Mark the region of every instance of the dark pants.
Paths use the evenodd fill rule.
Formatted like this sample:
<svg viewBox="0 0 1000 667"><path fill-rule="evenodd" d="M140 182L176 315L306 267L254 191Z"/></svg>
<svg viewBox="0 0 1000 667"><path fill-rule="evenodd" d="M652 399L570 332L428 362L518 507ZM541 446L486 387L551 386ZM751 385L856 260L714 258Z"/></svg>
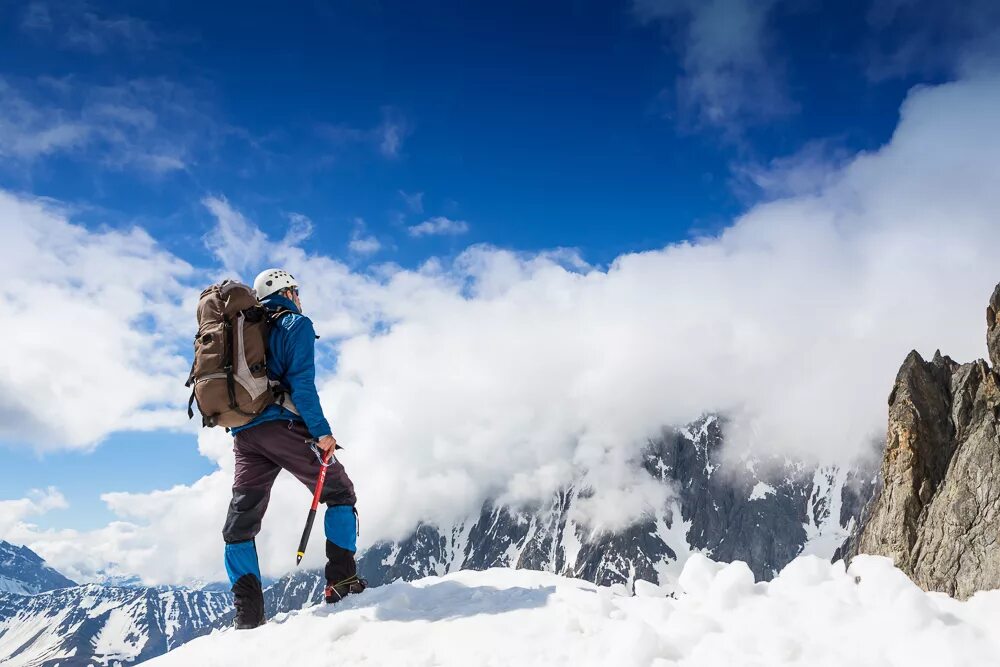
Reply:
<svg viewBox="0 0 1000 667"><path fill-rule="evenodd" d="M303 423L290 421L270 421L239 432L234 436L235 475L232 500L223 530L224 541L231 546L252 541L259 532L268 503L272 486L281 469L289 471L312 492L320 469L320 463L306 441L312 437ZM356 501L353 484L340 462L329 465L320 501L328 506L326 523L328 563L326 577L335 582L355 574L353 525L349 527L351 534L346 536L342 509L347 511L353 524L353 507ZM259 571L240 572L249 568L240 566L241 556L238 550L227 549L227 568L234 583L242 574L253 573L260 579ZM250 569L257 566L255 549L251 558L247 552ZM303 502L303 518L307 506Z"/></svg>

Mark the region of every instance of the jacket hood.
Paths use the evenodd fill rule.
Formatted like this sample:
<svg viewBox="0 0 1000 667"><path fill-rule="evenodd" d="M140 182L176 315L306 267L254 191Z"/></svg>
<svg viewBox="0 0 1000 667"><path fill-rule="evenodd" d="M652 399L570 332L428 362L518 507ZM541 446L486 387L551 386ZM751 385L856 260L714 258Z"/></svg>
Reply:
<svg viewBox="0 0 1000 667"><path fill-rule="evenodd" d="M264 298L261 302L264 306L270 310L287 309L297 314L301 314L300 309L291 300L276 293Z"/></svg>

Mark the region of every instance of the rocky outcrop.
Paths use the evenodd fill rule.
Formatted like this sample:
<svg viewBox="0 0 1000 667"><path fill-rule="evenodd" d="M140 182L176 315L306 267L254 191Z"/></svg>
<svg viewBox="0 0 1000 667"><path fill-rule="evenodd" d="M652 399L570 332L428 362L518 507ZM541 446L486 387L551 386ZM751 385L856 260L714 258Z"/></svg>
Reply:
<svg viewBox="0 0 1000 667"><path fill-rule="evenodd" d="M996 371L1000 357L1000 285L992 296L988 310L988 346L993 367L982 360L960 365L938 352L929 363L912 351L901 368L889 398L889 420L880 483L859 532L844 546L847 558L859 553L888 556L923 589L939 591L964 599L979 590L1000 588L1000 438L1000 379Z"/></svg>

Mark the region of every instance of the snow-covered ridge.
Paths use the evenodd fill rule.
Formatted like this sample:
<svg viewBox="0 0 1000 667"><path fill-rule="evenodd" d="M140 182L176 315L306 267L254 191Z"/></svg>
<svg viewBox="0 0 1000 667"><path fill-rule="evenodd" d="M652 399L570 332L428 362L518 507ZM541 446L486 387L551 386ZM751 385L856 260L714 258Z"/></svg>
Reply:
<svg viewBox="0 0 1000 667"><path fill-rule="evenodd" d="M178 597L173 591L161 592L151 588L114 587L90 584L30 596L0 595L0 660L6 666L60 665L64 667L97 664L111 665L141 661L160 654L227 621L231 616L230 595L218 592L188 593Z"/></svg>
<svg viewBox="0 0 1000 667"><path fill-rule="evenodd" d="M461 572L373 589L333 607L322 605L278 617L257 631L217 631L150 662L151 667L293 665L297 667L369 665L626 665L829 665L922 667L996 665L1000 649L1000 591L981 593L966 603L921 591L884 558L858 556L849 569L809 555L792 561L772 582L756 583L746 563L719 564L697 554L688 559L675 592L639 580L633 596L623 586L601 587L588 582L547 573L506 569Z"/></svg>
<svg viewBox="0 0 1000 667"><path fill-rule="evenodd" d="M0 664L23 667L89 667L93 665L115 666L136 664L162 654L214 629L230 626L233 620L232 595L228 590L195 590L88 584L32 595L0 594ZM264 591L269 617L320 600L323 581L317 572L305 571L279 580Z"/></svg>

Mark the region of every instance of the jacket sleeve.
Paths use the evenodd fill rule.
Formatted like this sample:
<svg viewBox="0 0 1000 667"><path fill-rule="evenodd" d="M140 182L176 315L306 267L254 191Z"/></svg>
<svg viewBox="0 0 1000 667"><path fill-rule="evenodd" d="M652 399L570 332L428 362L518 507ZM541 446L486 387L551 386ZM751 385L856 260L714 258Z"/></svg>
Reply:
<svg viewBox="0 0 1000 667"><path fill-rule="evenodd" d="M331 428L323 413L315 383L315 331L312 323L307 317L301 316L288 328L288 335L286 339L288 364L284 377L290 391L292 400L313 437L318 438L332 434Z"/></svg>

